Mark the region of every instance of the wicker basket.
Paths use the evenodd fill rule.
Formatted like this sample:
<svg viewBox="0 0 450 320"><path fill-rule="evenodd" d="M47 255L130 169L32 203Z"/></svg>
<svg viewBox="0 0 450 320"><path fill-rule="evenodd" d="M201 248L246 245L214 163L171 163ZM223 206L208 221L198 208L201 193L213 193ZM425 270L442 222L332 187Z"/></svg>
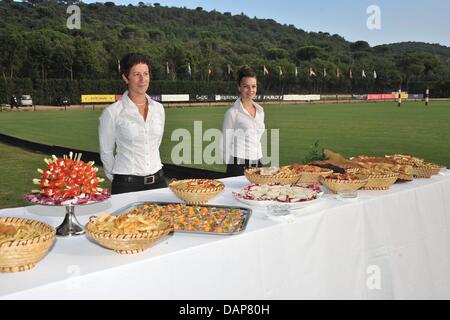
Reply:
<svg viewBox="0 0 450 320"><path fill-rule="evenodd" d="M42 235L31 240L17 240L0 244L0 272L16 272L25 271L33 268L47 253L54 241L56 232L55 228L45 223L36 220L21 218L0 218L0 223L10 225L17 227L27 225L31 226L40 232Z"/></svg>
<svg viewBox="0 0 450 320"><path fill-rule="evenodd" d="M400 173L396 182L402 182L413 181L414 179L413 175L409 175L403 174Z"/></svg>
<svg viewBox="0 0 450 320"><path fill-rule="evenodd" d="M265 176L260 174L258 168L250 168L245 170L245 176L251 183L256 184L279 184L283 185L294 184L298 182L301 177L301 173L285 174L286 173Z"/></svg>
<svg viewBox="0 0 450 320"><path fill-rule="evenodd" d="M368 181L361 189L366 190L388 190L397 180L399 176L397 173L390 173L382 174L372 173L374 174L369 174L367 175ZM349 173L358 174L360 171L357 169L348 169L347 172Z"/></svg>
<svg viewBox="0 0 450 320"><path fill-rule="evenodd" d="M439 170L436 171L436 168L429 166L422 166L418 167L413 167L413 172L414 178L430 178L439 172Z"/></svg>
<svg viewBox="0 0 450 320"><path fill-rule="evenodd" d="M330 190L335 193L337 193L341 191L355 191L366 185L368 181L368 177L363 177L362 176L360 180L344 180L332 179L324 177L320 177L320 182L324 185Z"/></svg>
<svg viewBox="0 0 450 320"><path fill-rule="evenodd" d="M94 229L92 219L96 217L92 217L85 227L86 235L105 248L111 249L120 254L133 254L142 252L156 243L157 241L173 232L173 221L168 217L162 217L157 219L168 223L165 228L153 231L136 234L119 234L108 232L99 232Z"/></svg>
<svg viewBox="0 0 450 320"><path fill-rule="evenodd" d="M296 182L299 183L319 183L320 181L320 176L325 177L333 173L333 170L330 169L329 171L317 172L299 172L301 175L300 179Z"/></svg>
<svg viewBox="0 0 450 320"><path fill-rule="evenodd" d="M203 181L209 179L187 179L185 180L178 180L172 181L169 185L170 190L175 193L175 195L184 201L188 204L197 205L204 204L216 196L224 190L224 184L221 182L216 180L212 180L216 186L207 188L201 188L197 187L191 188L186 188L184 185L188 182Z"/></svg>

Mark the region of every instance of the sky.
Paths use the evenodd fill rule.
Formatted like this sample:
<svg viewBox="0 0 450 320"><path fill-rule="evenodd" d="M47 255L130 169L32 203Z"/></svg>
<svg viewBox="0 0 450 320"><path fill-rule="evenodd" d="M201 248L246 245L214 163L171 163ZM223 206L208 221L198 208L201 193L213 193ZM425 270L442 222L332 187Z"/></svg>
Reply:
<svg viewBox="0 0 450 320"><path fill-rule="evenodd" d="M272 19L282 24L291 24L302 30L316 32L320 31L339 35L352 42L359 40L367 41L371 46L406 41L415 41L433 43L450 46L450 1L446 0L293 0L243 0L239 1L233 0L159 0L152 2L144 0L115 0L115 4L127 4L131 3L135 5L141 1L152 4L156 2L162 6L175 7L184 7L192 9L200 7L208 11L230 12L234 14L243 13L252 18ZM86 3L97 2L106 2L102 1L82 0Z"/></svg>

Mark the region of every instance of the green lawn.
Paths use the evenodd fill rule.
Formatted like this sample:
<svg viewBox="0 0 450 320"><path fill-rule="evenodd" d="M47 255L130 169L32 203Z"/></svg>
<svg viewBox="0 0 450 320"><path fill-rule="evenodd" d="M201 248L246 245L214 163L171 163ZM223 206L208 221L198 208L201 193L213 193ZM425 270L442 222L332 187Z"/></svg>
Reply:
<svg viewBox="0 0 450 320"><path fill-rule="evenodd" d="M429 108L425 108L422 102L409 102L398 109L394 103L374 103L315 105L269 105L265 106L267 128L280 129L280 149L281 165L300 161L304 156L309 146L319 139L321 146L348 156L363 154L381 156L385 154L400 153L412 154L450 167L450 102L432 102ZM0 112L0 133L7 134L42 143L59 145L92 151L98 151L97 125L100 111L85 110L86 111ZM11 206L18 202L9 202L11 198L19 199L24 192L33 188L28 182L35 175L35 168L41 165L42 155L37 155L1 145L0 156L1 190L0 207ZM221 127L226 107L208 107L206 108L188 108L166 109L166 128L161 150L163 161L169 163L172 147L179 142L170 142L171 133L177 128L184 128L193 131L193 121L203 121L203 130ZM198 167L221 171L225 169L223 165L192 165ZM24 175L19 178L19 172Z"/></svg>
<svg viewBox="0 0 450 320"><path fill-rule="evenodd" d="M401 109L396 107L394 103L346 104L320 105L269 105L265 107L267 128L280 128L280 137L281 163L297 161L304 156L306 150L315 140L319 140L321 145L346 155L364 154L383 155L387 153L410 153L446 165L450 165L450 152L448 147L450 140L450 102L433 102L427 110L421 102L404 104ZM97 125L100 111L85 110L68 112L60 111L10 113L9 112L0 113L0 133L7 134L39 142L94 151L98 151ZM203 120L203 129L212 128L221 128L225 107L210 107L208 108L190 108L166 109L166 126L164 139L161 148L163 160L169 162L172 148L177 142L170 142L171 132L177 128L186 128L192 130L194 120Z"/></svg>

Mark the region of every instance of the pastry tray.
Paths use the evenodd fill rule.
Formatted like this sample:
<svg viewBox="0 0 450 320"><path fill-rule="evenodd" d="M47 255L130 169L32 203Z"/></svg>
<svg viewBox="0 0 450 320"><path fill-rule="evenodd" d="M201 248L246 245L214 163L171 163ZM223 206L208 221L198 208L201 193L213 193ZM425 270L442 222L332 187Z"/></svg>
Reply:
<svg viewBox="0 0 450 320"><path fill-rule="evenodd" d="M235 206L209 205L189 205L184 203L172 202L161 202L143 201L141 202L135 202L121 208L113 212L112 215L118 215L122 214L146 204L151 205L155 205L164 206L172 204L173 205L183 205L187 207L204 207L208 208L231 209L241 209L242 217L238 231L230 232L203 231L191 230L193 231L185 230L174 230L175 233L201 234L226 236L238 234L242 233L246 228L252 212L250 208Z"/></svg>

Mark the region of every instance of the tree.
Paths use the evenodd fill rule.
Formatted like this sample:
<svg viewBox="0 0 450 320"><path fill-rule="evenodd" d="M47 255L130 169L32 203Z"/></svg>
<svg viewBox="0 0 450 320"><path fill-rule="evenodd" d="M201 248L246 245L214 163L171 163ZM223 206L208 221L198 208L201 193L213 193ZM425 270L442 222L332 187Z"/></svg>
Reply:
<svg viewBox="0 0 450 320"><path fill-rule="evenodd" d="M401 55L398 59L397 65L403 74L403 78L405 82L407 88L410 81L413 78L419 79L423 74L425 68L422 62L419 54L415 53L406 53Z"/></svg>
<svg viewBox="0 0 450 320"><path fill-rule="evenodd" d="M106 61L107 54L102 46L100 42L82 38L77 36L74 43L75 51L75 57L73 67L74 71L79 75L78 79L100 79L104 77L104 75L108 73L107 60Z"/></svg>
<svg viewBox="0 0 450 320"><path fill-rule="evenodd" d="M306 60L310 61L316 58L322 58L325 56L324 51L323 49L317 46L310 45L308 46L304 46L297 50L296 55L297 60Z"/></svg>
<svg viewBox="0 0 450 320"><path fill-rule="evenodd" d="M272 48L267 51L266 56L267 59L274 60L282 59L288 57L289 54L288 53L285 49L277 48Z"/></svg>
<svg viewBox="0 0 450 320"><path fill-rule="evenodd" d="M357 41L355 42L350 44L350 49L353 51L357 51L368 50L370 49L370 45L365 41Z"/></svg>
<svg viewBox="0 0 450 320"><path fill-rule="evenodd" d="M72 80L74 80L73 73L73 68L75 57L75 49L72 43L63 43L65 44L60 44L54 49L53 58L56 67L61 66L64 70L69 72L71 81Z"/></svg>
<svg viewBox="0 0 450 320"><path fill-rule="evenodd" d="M6 78L6 74L8 74L9 78L13 79L15 71L17 71L22 65L25 55L26 50L23 50L23 39L21 35L11 30L9 30L3 33L0 33L0 46L3 50L0 50L0 60L2 68L2 73L5 80Z"/></svg>
<svg viewBox="0 0 450 320"><path fill-rule="evenodd" d="M46 77L48 69L50 63L53 50L53 46L50 40L50 32L47 30L40 31L34 31L26 35L28 39L29 44L28 51L28 57L32 62L33 60L32 67L35 68L40 74L43 81Z"/></svg>

